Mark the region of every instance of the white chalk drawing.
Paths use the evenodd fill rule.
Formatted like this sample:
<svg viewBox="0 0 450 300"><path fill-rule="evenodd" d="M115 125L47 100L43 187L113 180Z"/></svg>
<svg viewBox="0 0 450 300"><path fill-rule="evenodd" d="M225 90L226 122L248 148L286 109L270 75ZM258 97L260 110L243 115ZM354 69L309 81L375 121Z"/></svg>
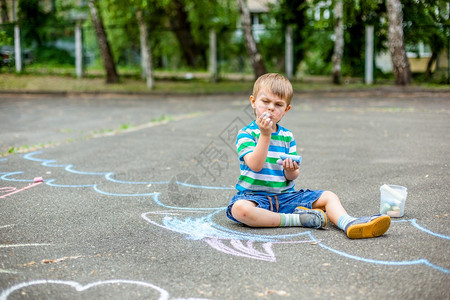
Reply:
<svg viewBox="0 0 450 300"><path fill-rule="evenodd" d="M29 247L48 246L52 245L51 244L45 243L25 243L23 244L0 244L0 248L14 248ZM9 225L4 225L0 226L0 230L6 228L12 227L15 225L13 224L7 224Z"/></svg>
<svg viewBox="0 0 450 300"><path fill-rule="evenodd" d="M98 193L114 197L148 197L153 200L153 209L141 214L142 218L152 225L183 235L187 239L204 242L212 248L225 254L272 262L276 262L276 256L274 245L282 243L301 243L318 245L322 249L347 258L367 263L394 266L423 265L450 275L450 269L440 263L433 263L423 257L407 259L402 261L381 260L356 255L334 248L317 238L318 231L302 231L296 234L284 235L266 235L256 234L234 230L218 224L214 221L214 217L224 216L225 207L182 207L165 204L160 200L161 192L143 192L148 185L167 185L169 181L140 182L132 181L126 181L114 179L114 172L86 172L78 170L71 164L57 164L56 160L42 159L37 157L43 151L38 151L22 156L27 160L38 163L46 167L59 168L75 176L73 180L78 183L71 183L57 184L57 178L49 179L44 179L44 183L49 186L65 188L91 188ZM393 221L391 231L401 224L406 223L411 225L420 232L431 236L437 239L439 243L448 243L450 236L433 232L418 224L415 219ZM34 180L24 178L26 172L20 171L0 172L0 181L32 182ZM189 184L190 188L202 190L230 190L230 187L210 186L204 186ZM99 182L99 178L110 185L91 182ZM180 185L188 185L182 182L175 182ZM114 192L106 189L114 187ZM224 199L224 204L228 204L228 199ZM95 181L91 178L89 183L90 176L96 177ZM370 252L365 254L370 257ZM136 189L142 191L136 193ZM0 161L0 165L5 161Z"/></svg>
<svg viewBox="0 0 450 300"><path fill-rule="evenodd" d="M46 288L51 285L56 286L67 286L71 287L80 293L86 292L90 289L103 286L120 285L129 285L133 289L140 287L145 289L149 289L157 293L159 300L164 300L168 299L179 300L186 299L184 300L204 299L206 298L170 298L169 292L162 288L150 283L141 281L127 280L122 280L118 279L114 280L99 281L84 285L74 281L54 280L37 280L25 282L20 283L12 286L4 290L0 295L0 300L7 300L10 295L16 294L20 291L26 291L26 289L34 286L38 286L43 285L47 286ZM117 289L112 292L116 295Z"/></svg>
<svg viewBox="0 0 450 300"><path fill-rule="evenodd" d="M16 248L29 247L33 247L50 246L50 244L44 243L28 243L24 244L0 244L0 249L9 248ZM0 273L3 273L16 274L17 272L13 270L1 269L0 268ZM2 225L0 226L0 230L3 229L7 228L12 227L15 225L13 224L9 224L7 225Z"/></svg>
<svg viewBox="0 0 450 300"><path fill-rule="evenodd" d="M311 239L307 232L301 232L296 234L286 235L265 235L244 233L221 226L220 226L213 221L213 217L220 213L224 213L224 208L219 209L205 215L201 215L206 212L192 208L182 208L179 210L155 211L144 213L140 216L151 224L185 235L187 239L197 240L201 240L205 242L214 249L225 253L243 257L274 262L276 261L276 256L272 249L272 244L285 243L312 243L319 242L314 238ZM161 205L163 205L156 196L155 201ZM193 217L183 216L186 214L195 216ZM201 216L195 217L196 214ZM254 248L259 247L259 249Z"/></svg>

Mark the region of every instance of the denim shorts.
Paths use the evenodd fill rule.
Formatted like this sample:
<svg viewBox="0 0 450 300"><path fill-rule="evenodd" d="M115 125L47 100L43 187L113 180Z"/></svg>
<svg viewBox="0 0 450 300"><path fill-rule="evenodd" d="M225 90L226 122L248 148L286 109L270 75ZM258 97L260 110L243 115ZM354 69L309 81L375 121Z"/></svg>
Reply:
<svg viewBox="0 0 450 300"><path fill-rule="evenodd" d="M311 209L314 202L321 196L324 191L322 190L317 190L313 191L308 189L303 191L302 189L297 191L274 195L266 195L247 193L237 194L231 199L226 212L228 218L238 223L241 223L234 218L231 213L232 204L239 200L248 200L256 203L258 207L280 213L291 213L299 206L305 207Z"/></svg>

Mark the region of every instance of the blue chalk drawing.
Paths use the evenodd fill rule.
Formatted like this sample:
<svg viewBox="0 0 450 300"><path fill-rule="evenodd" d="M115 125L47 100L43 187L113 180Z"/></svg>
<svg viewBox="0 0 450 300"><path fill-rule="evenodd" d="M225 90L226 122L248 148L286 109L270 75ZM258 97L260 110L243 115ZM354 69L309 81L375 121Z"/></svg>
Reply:
<svg viewBox="0 0 450 300"><path fill-rule="evenodd" d="M369 263L385 265L396 266L402 266L422 264L431 267L447 274L450 274L450 270L436 265L431 263L426 259L420 259L408 261L387 261L371 259L361 257L349 254L330 247L323 244L319 244L319 246L323 248L332 252L348 258Z"/></svg>
<svg viewBox="0 0 450 300"><path fill-rule="evenodd" d="M151 197L155 205L165 210L155 210L143 213L140 216L150 224L184 235L188 239L195 241L203 241L213 248L226 254L272 262L276 262L276 255L272 248L275 244L288 243L308 243L320 246L323 249L346 258L368 263L392 266L424 265L450 275L450 269L432 263L424 258L401 261L378 260L355 255L333 248L315 237L316 231L303 231L297 234L277 235L271 235L255 234L251 232L243 232L218 225L213 218L219 214L223 214L226 207L215 207L207 208L171 206L162 202L159 197L161 193L157 192L147 193L122 193L106 191L100 188L97 183L87 184L57 184L55 179L43 179L46 185L63 188L91 188L95 192L104 195L118 197ZM46 167L60 168L68 173L80 176L95 176L107 182L118 184L128 188L139 185L167 185L171 181L127 181L114 179L114 172L88 172L77 170L73 164L58 164L56 160L37 158L43 151L37 151L22 156L26 160L37 162ZM394 221L391 225L407 222L421 232L446 241L450 240L450 236L433 232L417 223L415 219ZM33 179L26 179L22 178L24 171L0 172L0 180L11 182L33 182ZM176 184L181 186L206 190L230 190L230 187L221 187L196 185L175 181ZM1 159L0 168L5 168L2 164L7 159Z"/></svg>
<svg viewBox="0 0 450 300"><path fill-rule="evenodd" d="M422 231L434 236L445 239L450 240L450 236L445 235L441 234L435 233L419 225L415 219L411 219L409 220L405 220L395 221L398 222L410 222L413 226Z"/></svg>

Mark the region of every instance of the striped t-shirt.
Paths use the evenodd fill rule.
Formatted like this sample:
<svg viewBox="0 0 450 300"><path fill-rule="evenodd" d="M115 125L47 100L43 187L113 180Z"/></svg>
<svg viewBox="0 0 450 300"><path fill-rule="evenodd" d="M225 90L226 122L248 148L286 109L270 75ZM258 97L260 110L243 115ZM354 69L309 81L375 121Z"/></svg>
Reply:
<svg viewBox="0 0 450 300"><path fill-rule="evenodd" d="M294 191L294 181L290 181L285 178L283 166L276 163L281 153L297 155L296 148L296 144L292 132L285 128L279 125L277 133L272 133L266 160L261 171L257 172L252 171L244 161L244 156L249 153L254 151L260 136L260 131L255 121L254 121L247 126L241 129L238 133L236 144L238 154L240 162L240 176L236 185L239 195L244 192L268 195L277 194Z"/></svg>

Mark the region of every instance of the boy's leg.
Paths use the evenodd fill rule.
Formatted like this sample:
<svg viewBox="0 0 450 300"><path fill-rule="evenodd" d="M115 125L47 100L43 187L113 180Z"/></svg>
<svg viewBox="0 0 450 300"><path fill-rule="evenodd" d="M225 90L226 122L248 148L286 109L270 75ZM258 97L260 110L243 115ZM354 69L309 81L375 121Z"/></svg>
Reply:
<svg viewBox="0 0 450 300"><path fill-rule="evenodd" d="M247 200L237 200L233 205L231 211L232 214L235 219L242 223L252 227L279 227L281 220L280 214L261 208L259 208L255 202Z"/></svg>
<svg viewBox="0 0 450 300"><path fill-rule="evenodd" d="M328 191L324 191L317 201L315 201L311 207L321 209L327 212L328 217L332 223L337 226L339 218L344 215L348 215L346 211L342 205L337 195L332 192Z"/></svg>
<svg viewBox="0 0 450 300"><path fill-rule="evenodd" d="M356 218L349 216L343 207L337 195L329 191L325 191L318 200L313 203L313 208L319 208L325 210L331 222L337 226L345 232L349 238L369 238L383 235L390 227L390 217L386 215L375 215L368 217Z"/></svg>
<svg viewBox="0 0 450 300"><path fill-rule="evenodd" d="M258 207L256 203L250 200L238 200L231 206L231 213L234 219L242 223L252 227L275 227L298 226L312 228L320 228L326 226L326 216L324 212L319 210L312 210L302 209L290 214L274 212L264 208Z"/></svg>

